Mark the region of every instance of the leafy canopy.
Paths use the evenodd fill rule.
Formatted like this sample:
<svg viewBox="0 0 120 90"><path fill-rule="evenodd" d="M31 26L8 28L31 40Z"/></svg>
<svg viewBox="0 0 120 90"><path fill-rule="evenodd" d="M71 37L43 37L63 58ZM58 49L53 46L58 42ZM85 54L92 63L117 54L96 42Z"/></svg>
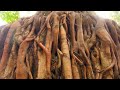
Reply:
<svg viewBox="0 0 120 90"><path fill-rule="evenodd" d="M111 14L111 19L115 20L120 26L120 11L112 11Z"/></svg>
<svg viewBox="0 0 120 90"><path fill-rule="evenodd" d="M1 11L0 14L0 18L6 22L9 23L11 23L15 21L20 17L19 12L20 11Z"/></svg>

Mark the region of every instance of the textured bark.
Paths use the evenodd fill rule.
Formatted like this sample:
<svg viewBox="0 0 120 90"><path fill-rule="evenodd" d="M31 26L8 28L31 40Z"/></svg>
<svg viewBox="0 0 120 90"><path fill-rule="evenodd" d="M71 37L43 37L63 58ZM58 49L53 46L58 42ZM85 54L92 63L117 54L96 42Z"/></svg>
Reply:
<svg viewBox="0 0 120 90"><path fill-rule="evenodd" d="M0 61L3 53L4 44L8 31L10 27L10 26L11 25L2 27L0 31L1 31L0 34L0 43L1 41L0 46Z"/></svg>
<svg viewBox="0 0 120 90"><path fill-rule="evenodd" d="M17 79L27 79L28 77L28 71L26 66L24 62L26 53L27 53L27 50L29 46L31 40L32 41L35 37L33 35L35 30L35 26L34 25L31 31L24 41L21 43L18 51L17 63L16 76Z"/></svg>
<svg viewBox="0 0 120 90"><path fill-rule="evenodd" d="M3 79L119 79L120 69L120 27L115 21L108 19L104 19L98 16L92 11L38 11L35 15L28 17L22 18L15 22L0 27L0 78Z"/></svg>
<svg viewBox="0 0 120 90"><path fill-rule="evenodd" d="M16 22L14 22L11 26L9 31L8 31L4 45L3 53L2 56L0 64L0 72L4 69L5 69L9 56L9 55L11 48L11 47L13 43L12 41L14 33L16 29L16 28L20 26L20 24L17 20Z"/></svg>
<svg viewBox="0 0 120 90"><path fill-rule="evenodd" d="M63 68L64 78L67 79L72 79L72 71L71 67L70 56L69 52L68 47L66 36L66 33L64 28L62 24L60 27L61 44L61 50L63 54L64 54L62 58Z"/></svg>

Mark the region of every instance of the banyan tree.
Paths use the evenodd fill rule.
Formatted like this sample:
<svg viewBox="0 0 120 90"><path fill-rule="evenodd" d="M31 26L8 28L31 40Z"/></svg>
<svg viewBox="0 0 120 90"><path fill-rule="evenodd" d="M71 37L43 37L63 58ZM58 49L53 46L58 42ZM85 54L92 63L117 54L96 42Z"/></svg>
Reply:
<svg viewBox="0 0 120 90"><path fill-rule="evenodd" d="M98 16L92 11L39 11L34 15L29 17L21 18L13 23L4 25L0 27L0 78L3 79L119 79L120 69L120 26L114 21L109 19L105 19Z"/></svg>

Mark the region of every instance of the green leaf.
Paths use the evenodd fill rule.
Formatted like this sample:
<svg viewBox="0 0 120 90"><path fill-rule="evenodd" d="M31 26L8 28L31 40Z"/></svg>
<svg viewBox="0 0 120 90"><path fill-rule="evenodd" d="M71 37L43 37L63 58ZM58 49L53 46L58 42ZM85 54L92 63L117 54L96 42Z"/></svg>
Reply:
<svg viewBox="0 0 120 90"><path fill-rule="evenodd" d="M20 11L0 11L0 18L5 21L9 23L11 23L15 21L20 17L19 12Z"/></svg>
<svg viewBox="0 0 120 90"><path fill-rule="evenodd" d="M115 20L119 25L120 23L120 11L112 11L111 14L111 19Z"/></svg>

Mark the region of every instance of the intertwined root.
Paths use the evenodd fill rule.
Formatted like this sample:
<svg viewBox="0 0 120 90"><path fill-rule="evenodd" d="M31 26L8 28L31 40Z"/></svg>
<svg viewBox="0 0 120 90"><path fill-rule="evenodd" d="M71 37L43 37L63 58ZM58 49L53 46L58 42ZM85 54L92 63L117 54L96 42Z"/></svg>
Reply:
<svg viewBox="0 0 120 90"><path fill-rule="evenodd" d="M39 11L34 15L30 17L21 19L9 25L1 26L0 29L0 78L7 79L115 79L119 78L120 70L120 26L115 22L111 20L99 18L94 12L84 11L51 11Z"/></svg>

